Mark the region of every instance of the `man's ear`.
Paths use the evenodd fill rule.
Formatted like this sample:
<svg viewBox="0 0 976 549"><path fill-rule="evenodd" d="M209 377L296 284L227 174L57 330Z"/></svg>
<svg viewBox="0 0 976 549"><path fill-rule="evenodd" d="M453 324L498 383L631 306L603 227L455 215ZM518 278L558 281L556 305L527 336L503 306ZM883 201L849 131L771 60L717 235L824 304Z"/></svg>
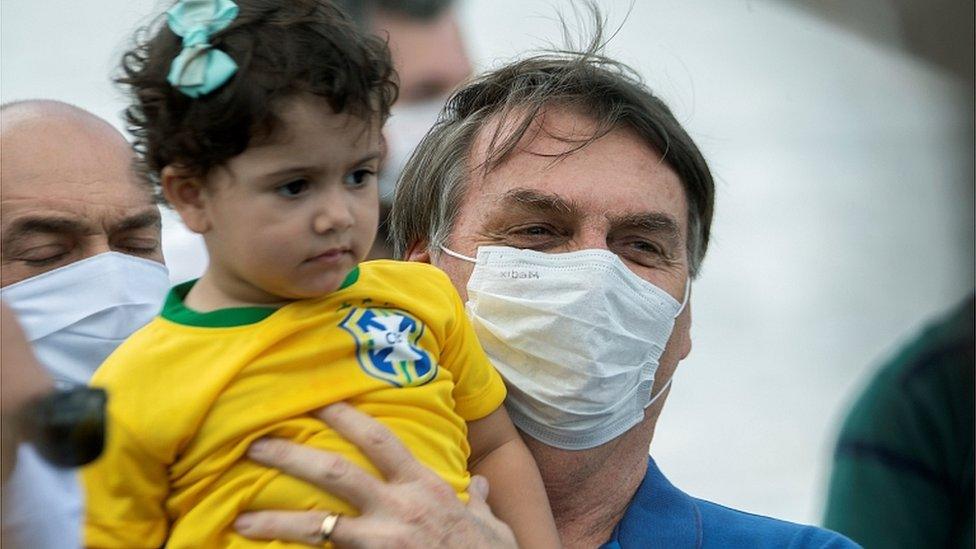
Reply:
<svg viewBox="0 0 976 549"><path fill-rule="evenodd" d="M203 178L197 175L193 175L184 168L173 165L168 165L160 172L160 181L164 197L167 201L179 214L187 228L196 233L203 234L210 230L211 226L206 206L207 196Z"/></svg>
<svg viewBox="0 0 976 549"><path fill-rule="evenodd" d="M431 263L430 253L428 247L428 242L421 240L415 242L409 246L404 256L404 260L426 263Z"/></svg>

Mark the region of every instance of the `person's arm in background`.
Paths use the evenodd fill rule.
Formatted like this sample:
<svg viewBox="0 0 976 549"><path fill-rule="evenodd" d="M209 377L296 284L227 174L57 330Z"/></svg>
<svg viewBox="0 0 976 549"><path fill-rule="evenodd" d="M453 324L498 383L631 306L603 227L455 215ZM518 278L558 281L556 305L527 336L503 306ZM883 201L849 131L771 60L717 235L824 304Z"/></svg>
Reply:
<svg viewBox="0 0 976 549"><path fill-rule="evenodd" d="M494 549L517 548L511 529L493 515L485 500L489 492L486 479L474 476L468 491L470 497L467 506L460 501L451 486L416 460L391 431L374 419L346 404L339 403L318 411L316 415L362 451L374 464L386 480L377 479L344 459L341 455L315 449L280 439L265 439L252 445L249 456L258 462L304 480L344 499L361 511L359 517L341 517L335 526L331 539L337 547L391 547L437 549L452 549L457 547ZM240 534L253 539L293 541L321 547L317 534L327 513L322 511L260 511L240 515L234 526Z"/></svg>
<svg viewBox="0 0 976 549"><path fill-rule="evenodd" d="M53 390L53 382L37 362L22 330L13 313L4 303L0 302L0 413L2 449L2 477L5 481L12 470L15 463L16 449L19 442L16 417L25 404L36 398Z"/></svg>
<svg viewBox="0 0 976 549"><path fill-rule="evenodd" d="M3 453L0 457L2 468L2 482L6 485L17 459L17 446L22 438L18 432L18 417L22 409L32 400L49 392L54 388L54 384L38 363L13 313L4 303L0 301L0 449ZM10 524L0 522L0 546L13 548L18 536L10 530ZM4 509L18 504L18 502L3 500ZM5 521L7 513L3 512Z"/></svg>
<svg viewBox="0 0 976 549"><path fill-rule="evenodd" d="M971 299L951 317L928 330L880 370L848 415L836 448L824 526L844 534L866 547L906 548L923 547L973 547L974 411L974 303Z"/></svg>
<svg viewBox="0 0 976 549"><path fill-rule="evenodd" d="M559 535L554 522L545 489L535 461L516 430L503 406L482 419L470 422L468 438L472 449L468 467L472 473L486 476L492 488L487 500L494 513L512 529L520 547L530 548L543 547L561 547Z"/></svg>

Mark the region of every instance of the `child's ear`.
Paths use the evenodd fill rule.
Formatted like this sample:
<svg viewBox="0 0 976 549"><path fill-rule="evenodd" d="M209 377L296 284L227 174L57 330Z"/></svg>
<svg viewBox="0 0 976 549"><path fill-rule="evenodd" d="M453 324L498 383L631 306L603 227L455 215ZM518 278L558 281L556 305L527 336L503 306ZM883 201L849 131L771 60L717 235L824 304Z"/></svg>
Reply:
<svg viewBox="0 0 976 549"><path fill-rule="evenodd" d="M179 214L187 228L196 233L203 234L210 230L211 226L206 204L207 196L202 177L192 174L180 166L168 165L160 172L160 182L165 199Z"/></svg>

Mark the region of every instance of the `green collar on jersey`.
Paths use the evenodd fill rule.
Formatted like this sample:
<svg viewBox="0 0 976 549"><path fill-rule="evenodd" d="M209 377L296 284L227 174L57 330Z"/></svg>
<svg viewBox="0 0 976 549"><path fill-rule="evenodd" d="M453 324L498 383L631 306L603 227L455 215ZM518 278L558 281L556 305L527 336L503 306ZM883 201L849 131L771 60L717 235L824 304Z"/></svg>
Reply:
<svg viewBox="0 0 976 549"><path fill-rule="evenodd" d="M278 310L274 307L262 307L258 306L236 307L216 310L208 312L199 312L186 307L184 300L191 289L198 279L194 279L180 284L172 288L166 298L161 314L163 318L178 324L197 327L233 327L253 324L263 320ZM357 281L361 272L357 265L346 277L340 286L339 290L349 287Z"/></svg>

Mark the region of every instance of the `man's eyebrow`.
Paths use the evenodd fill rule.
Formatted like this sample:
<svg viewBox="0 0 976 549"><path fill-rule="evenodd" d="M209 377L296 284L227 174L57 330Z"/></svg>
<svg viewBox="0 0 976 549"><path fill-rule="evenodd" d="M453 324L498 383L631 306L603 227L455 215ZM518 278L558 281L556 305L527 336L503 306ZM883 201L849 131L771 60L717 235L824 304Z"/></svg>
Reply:
<svg viewBox="0 0 976 549"><path fill-rule="evenodd" d="M61 217L27 216L14 221L3 231L2 244L5 247L32 233L62 234L81 233L87 232L89 228L86 223L75 219Z"/></svg>
<svg viewBox="0 0 976 549"><path fill-rule="evenodd" d="M161 217L157 209L154 208L128 217L113 225L110 232L114 233L131 230L135 230L150 227L161 227Z"/></svg>
<svg viewBox="0 0 976 549"><path fill-rule="evenodd" d="M44 217L32 216L30 217L24 217L12 222L5 232L9 235L15 235L21 233L33 232L48 233L58 233L79 232L87 230L87 224L81 221L73 219L61 217Z"/></svg>
<svg viewBox="0 0 976 549"><path fill-rule="evenodd" d="M556 212L562 214L572 214L578 212L580 208L573 201L568 201L558 195L540 192L536 190L524 188L516 188L506 192L501 201L503 205L514 206L519 206L543 212Z"/></svg>
<svg viewBox="0 0 976 549"><path fill-rule="evenodd" d="M663 213L652 212L612 217L609 218L612 226L617 228L624 227L636 228L651 233L656 233L661 234L675 243L680 241L680 232L678 224L673 216Z"/></svg>

